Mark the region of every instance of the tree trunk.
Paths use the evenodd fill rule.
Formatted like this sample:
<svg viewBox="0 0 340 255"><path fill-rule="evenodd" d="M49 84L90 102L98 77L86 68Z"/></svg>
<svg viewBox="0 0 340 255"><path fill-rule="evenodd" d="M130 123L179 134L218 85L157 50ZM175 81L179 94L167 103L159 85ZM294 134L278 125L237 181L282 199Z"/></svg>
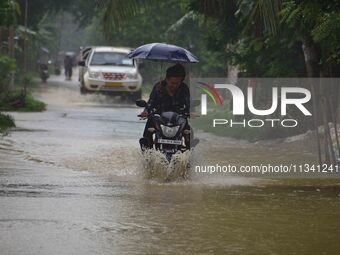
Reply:
<svg viewBox="0 0 340 255"><path fill-rule="evenodd" d="M2 45L3 35L3 26L0 26L0 54L2 52L1 45Z"/></svg>
<svg viewBox="0 0 340 255"><path fill-rule="evenodd" d="M25 3L25 29L24 48L24 71L26 74L27 70L27 27L28 11L28 0L26 0ZM24 84L25 88L26 91L26 84Z"/></svg>
<svg viewBox="0 0 340 255"><path fill-rule="evenodd" d="M315 87L315 85L312 81L311 85L311 89L313 104L313 116L315 132L316 136L318 153L318 159L320 167L322 164L322 160L321 143L321 139L318 126L319 122L318 112L317 101L316 102L318 87Z"/></svg>
<svg viewBox="0 0 340 255"><path fill-rule="evenodd" d="M8 53L10 57L15 58L15 43L14 38L15 32L15 28L13 25L9 27L8 32L9 30L8 39ZM15 85L14 84L14 71L12 71L11 74L10 84L10 88L14 89Z"/></svg>
<svg viewBox="0 0 340 255"><path fill-rule="evenodd" d="M14 58L15 53L14 52L15 47L14 43L15 45L14 38L14 26L10 26L12 27L9 27L8 44L8 52L9 56Z"/></svg>
<svg viewBox="0 0 340 255"><path fill-rule="evenodd" d="M320 76L320 72L319 63L320 59L318 50L313 40L310 36L304 35L302 38L302 48L304 55L305 62L307 75L309 77L318 77Z"/></svg>

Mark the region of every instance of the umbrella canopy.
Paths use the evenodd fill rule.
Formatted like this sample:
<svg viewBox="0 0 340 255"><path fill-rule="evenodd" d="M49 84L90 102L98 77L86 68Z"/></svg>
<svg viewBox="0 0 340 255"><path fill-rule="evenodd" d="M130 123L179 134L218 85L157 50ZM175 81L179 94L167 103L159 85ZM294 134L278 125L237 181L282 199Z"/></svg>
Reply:
<svg viewBox="0 0 340 255"><path fill-rule="evenodd" d="M197 57L195 56L189 51L181 47L174 45L163 43L152 43L150 44L142 45L129 53L128 56L130 58L137 59L141 59L158 60L172 62L180 62L195 63L199 62Z"/></svg>

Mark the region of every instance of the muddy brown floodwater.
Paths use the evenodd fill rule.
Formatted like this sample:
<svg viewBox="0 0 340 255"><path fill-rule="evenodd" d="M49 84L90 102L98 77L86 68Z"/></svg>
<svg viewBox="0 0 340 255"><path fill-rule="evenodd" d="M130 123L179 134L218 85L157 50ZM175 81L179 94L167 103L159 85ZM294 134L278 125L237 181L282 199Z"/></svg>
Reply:
<svg viewBox="0 0 340 255"><path fill-rule="evenodd" d="M137 142L145 124L135 117L140 110L131 105L96 95L79 96L77 82L65 82L60 78L52 77L47 85L42 86L34 93L41 99L49 104L47 112L38 113L13 113L18 127L0 141L0 247L2 255L15 254L218 254L340 254L340 189L338 180L280 180L224 176L195 175L188 181L166 183L156 180L143 179L142 165ZM252 156L246 158L252 162L261 161L271 150L274 155L304 157L309 160L315 156L307 152L295 156L302 149L291 146L257 145L229 140L233 147L230 154L234 161L239 160L237 150Z"/></svg>

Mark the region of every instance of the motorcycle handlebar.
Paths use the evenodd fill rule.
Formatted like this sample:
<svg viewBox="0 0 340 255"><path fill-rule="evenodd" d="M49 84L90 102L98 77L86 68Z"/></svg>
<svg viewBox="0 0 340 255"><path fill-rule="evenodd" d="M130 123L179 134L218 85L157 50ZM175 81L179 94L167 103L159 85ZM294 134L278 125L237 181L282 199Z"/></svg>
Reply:
<svg viewBox="0 0 340 255"><path fill-rule="evenodd" d="M142 118L141 114L138 114L137 117L144 119L146 119L154 115L154 113L149 113L147 116L143 117ZM184 114L180 114L178 115L182 116L186 118L189 118L190 116L190 114L189 113L185 113Z"/></svg>

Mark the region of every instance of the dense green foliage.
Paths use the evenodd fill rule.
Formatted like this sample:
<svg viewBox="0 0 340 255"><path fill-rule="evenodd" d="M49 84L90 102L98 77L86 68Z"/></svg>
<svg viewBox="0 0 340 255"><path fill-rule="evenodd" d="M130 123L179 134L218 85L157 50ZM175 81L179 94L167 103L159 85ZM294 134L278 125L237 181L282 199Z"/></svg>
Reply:
<svg viewBox="0 0 340 255"><path fill-rule="evenodd" d="M20 7L16 0L8 0L6 1L0 1L0 26L10 26L16 23L16 14L19 14L20 12Z"/></svg>
<svg viewBox="0 0 340 255"><path fill-rule="evenodd" d="M0 113L0 135L6 134L6 131L10 128L15 127L15 123L13 117L7 114L4 114Z"/></svg>
<svg viewBox="0 0 340 255"><path fill-rule="evenodd" d="M10 111L31 112L40 112L46 110L46 104L38 100L34 99L34 97L29 93L25 93L25 92L21 90L17 90L4 94L0 94L0 111Z"/></svg>
<svg viewBox="0 0 340 255"><path fill-rule="evenodd" d="M228 1L229 5L223 1L215 0L211 1L197 0L191 0L191 6L195 11L206 15L208 19L216 21L215 34L209 37L209 43L220 49L226 49L228 63L238 65L245 76L268 77L279 76L283 77L292 76L296 77L313 76L339 76L339 59L340 31L339 19L340 15L340 5L338 1L276 0L271 1L259 0ZM317 73L308 73L308 64L306 53L314 58L312 63ZM303 48L309 51L304 52Z"/></svg>
<svg viewBox="0 0 340 255"><path fill-rule="evenodd" d="M16 65L15 64L15 60L5 55L0 54L0 90L3 90L8 83L9 79L10 73L15 70Z"/></svg>
<svg viewBox="0 0 340 255"><path fill-rule="evenodd" d="M28 28L37 33L32 35L31 52L37 51L43 46L52 50L52 56L61 49L77 51L79 46L94 45L109 45L135 47L150 42L167 42L177 44L193 51L201 60L200 65L193 68L198 76L226 76L229 65L237 66L243 76L270 77L293 77L315 76L315 72L324 76L338 76L339 72L340 16L338 0L321 1L291 0L229 0L183 0L179 1L133 0L107 0L89 1L71 0L67 1L37 0L29 2ZM17 21L21 26L24 22L25 0L7 2L7 6L17 6ZM304 46L314 51L315 58L309 67L303 50ZM313 68L314 73L308 72L309 68ZM7 15L6 21L13 16ZM32 58L37 58L38 52Z"/></svg>

